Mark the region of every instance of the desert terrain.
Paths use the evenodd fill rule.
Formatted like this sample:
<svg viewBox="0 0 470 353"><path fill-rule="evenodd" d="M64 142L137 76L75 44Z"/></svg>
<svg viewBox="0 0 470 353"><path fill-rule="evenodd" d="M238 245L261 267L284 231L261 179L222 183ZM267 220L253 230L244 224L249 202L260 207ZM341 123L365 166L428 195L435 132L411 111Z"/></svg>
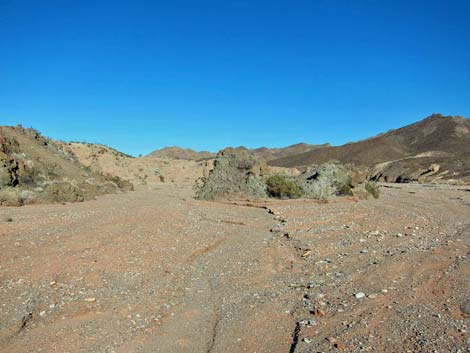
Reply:
<svg viewBox="0 0 470 353"><path fill-rule="evenodd" d="M470 352L470 186L468 177L469 119L434 115L415 124L346 146L296 144L283 148L265 149L227 148L212 156L186 149L168 148L137 158L100 144L56 141L21 126L0 128L0 352L100 352L228 353L409 352Z"/></svg>
<svg viewBox="0 0 470 353"><path fill-rule="evenodd" d="M357 200L353 197L339 197L327 203L304 199L251 201L203 201L194 199L194 191L187 185L162 184L149 186L139 186L132 192L105 195L86 202L0 208L0 352L271 352L469 352L470 341L470 187L463 185L382 184L380 199Z"/></svg>
<svg viewBox="0 0 470 353"><path fill-rule="evenodd" d="M0 353L470 353L470 0L442 1L56 1L0 0Z"/></svg>

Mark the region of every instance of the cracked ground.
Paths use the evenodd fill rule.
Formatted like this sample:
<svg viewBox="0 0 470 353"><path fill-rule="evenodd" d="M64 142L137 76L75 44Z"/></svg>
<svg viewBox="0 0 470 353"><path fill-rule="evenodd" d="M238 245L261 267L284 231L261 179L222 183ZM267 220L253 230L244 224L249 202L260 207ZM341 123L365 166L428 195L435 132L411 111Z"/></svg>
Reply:
<svg viewBox="0 0 470 353"><path fill-rule="evenodd" d="M208 202L195 200L189 188L166 186L101 197L93 201L62 205L32 205L19 208L0 208L0 352L220 352L281 353L318 352L470 352L470 191L464 186L411 185L382 185L382 198L359 201L341 197L325 204L309 200Z"/></svg>

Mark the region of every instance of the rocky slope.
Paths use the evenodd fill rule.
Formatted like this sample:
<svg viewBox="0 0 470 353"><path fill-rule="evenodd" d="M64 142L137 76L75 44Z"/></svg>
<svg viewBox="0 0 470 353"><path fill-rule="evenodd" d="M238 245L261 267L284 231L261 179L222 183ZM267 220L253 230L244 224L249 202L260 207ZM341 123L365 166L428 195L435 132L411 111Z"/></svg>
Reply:
<svg viewBox="0 0 470 353"><path fill-rule="evenodd" d="M18 205L36 202L51 202L80 201L92 198L97 195L116 191L123 187L130 187L130 185L117 183L119 179L110 180L97 173L90 170L80 163L77 159L62 148L61 144L44 137L32 129L25 129L21 126L13 127L1 126L0 131L0 204L9 205Z"/></svg>
<svg viewBox="0 0 470 353"><path fill-rule="evenodd" d="M439 114L435 114L425 119L399 129L393 130L365 140L340 146L324 148L270 161L270 165L289 167L296 167L314 164L319 164L334 160L371 168L374 179L384 181L411 181L470 180L470 119L461 117L444 116Z"/></svg>

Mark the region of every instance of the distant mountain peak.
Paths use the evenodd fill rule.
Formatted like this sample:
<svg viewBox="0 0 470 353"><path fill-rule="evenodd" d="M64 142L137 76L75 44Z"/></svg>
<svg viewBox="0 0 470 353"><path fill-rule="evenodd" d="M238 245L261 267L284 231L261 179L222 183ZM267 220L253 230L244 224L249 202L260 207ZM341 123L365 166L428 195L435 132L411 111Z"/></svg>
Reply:
<svg viewBox="0 0 470 353"><path fill-rule="evenodd" d="M365 166L372 168L380 164L387 163L394 166L387 171L391 175L389 180L393 181L395 176L401 173L419 173L419 170L425 170L431 164L442 163L442 171L448 173L441 176L447 178L461 178L467 175L470 179L470 119L459 116L447 116L439 113L435 113L422 120L406 126L388 131L367 139L334 147L330 146L270 161L269 164L274 166L291 167L298 167L335 161Z"/></svg>

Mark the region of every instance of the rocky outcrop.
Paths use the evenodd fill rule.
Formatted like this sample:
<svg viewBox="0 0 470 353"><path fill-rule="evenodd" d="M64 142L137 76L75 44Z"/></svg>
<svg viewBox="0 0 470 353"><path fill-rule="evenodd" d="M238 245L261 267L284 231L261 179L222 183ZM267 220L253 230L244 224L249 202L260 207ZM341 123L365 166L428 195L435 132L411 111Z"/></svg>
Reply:
<svg viewBox="0 0 470 353"><path fill-rule="evenodd" d="M131 188L122 179L117 182L92 171L80 163L73 154L68 153L61 145L43 136L33 129L25 129L20 126L15 127L0 127L0 205L10 205L15 206L35 202L68 202L81 201L92 198L97 195Z"/></svg>

